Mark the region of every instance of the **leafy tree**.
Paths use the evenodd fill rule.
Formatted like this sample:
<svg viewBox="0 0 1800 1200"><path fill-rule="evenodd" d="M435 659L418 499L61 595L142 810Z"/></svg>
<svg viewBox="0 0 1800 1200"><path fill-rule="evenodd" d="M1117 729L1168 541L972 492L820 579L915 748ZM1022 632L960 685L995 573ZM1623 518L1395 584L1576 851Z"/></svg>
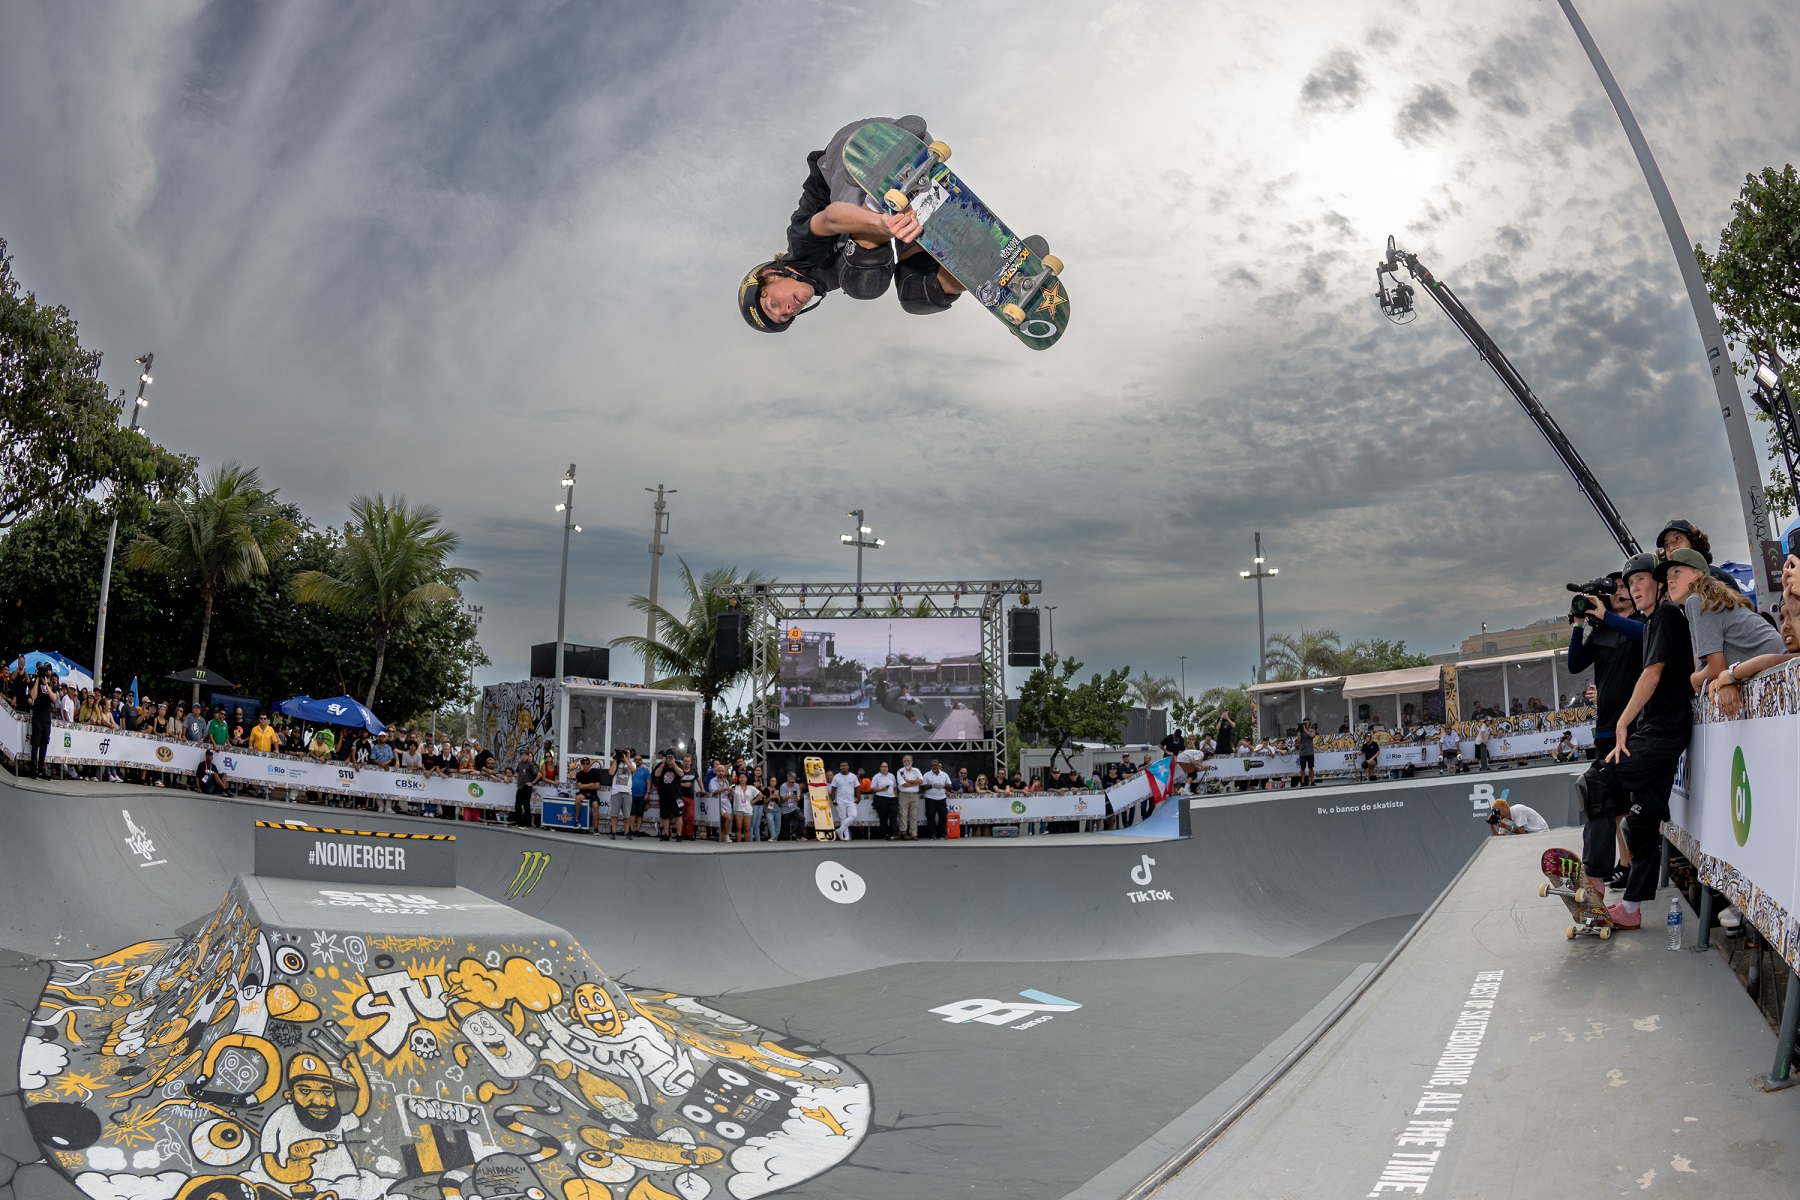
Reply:
<svg viewBox="0 0 1800 1200"><path fill-rule="evenodd" d="M1155 677L1146 670L1128 682L1129 693L1133 702L1147 710L1169 706L1182 698L1180 688L1171 676Z"/></svg>
<svg viewBox="0 0 1800 1200"><path fill-rule="evenodd" d="M1270 635L1265 656L1269 678L1273 680L1288 680L1332 676L1346 673L1340 635L1335 629L1327 627L1310 631L1302 629L1298 636L1282 633Z"/></svg>
<svg viewBox="0 0 1800 1200"><path fill-rule="evenodd" d="M752 751L752 736L751 715L744 707L740 706L729 713L721 713L712 721L710 739L705 743L706 751L710 758L730 764L738 757L749 758Z"/></svg>
<svg viewBox="0 0 1800 1200"><path fill-rule="evenodd" d="M186 482L176 494L155 504L146 528L137 534L127 548L126 561L128 567L195 583L202 603L199 644L193 666L204 668L214 607L220 592L268 573L268 558L286 552L299 532L274 499L274 491L262 488L258 469L233 462L222 464L203 479ZM199 699L199 683L193 684L192 700Z"/></svg>
<svg viewBox="0 0 1800 1200"><path fill-rule="evenodd" d="M390 501L378 492L373 498L361 494L350 501L351 516L332 555L331 571L305 570L294 576L293 587L295 598L365 622L373 636L374 666L363 704L372 708L382 677L388 647L395 634L412 628L453 606L461 596L457 585L480 577L473 569L449 566L448 560L461 543L458 534L442 527L440 510L430 504L411 509L402 495Z"/></svg>
<svg viewBox="0 0 1800 1200"><path fill-rule="evenodd" d="M1343 654L1341 674L1360 674L1431 665L1429 656L1408 651L1404 640L1364 639L1353 643Z"/></svg>
<svg viewBox="0 0 1800 1200"><path fill-rule="evenodd" d="M1772 167L1746 177L1730 222L1721 232L1717 255L1709 255L1701 245L1695 245L1696 256L1719 314L1721 330L1731 342L1752 352L1736 366L1741 374L1754 370L1754 354L1773 354L1778 362L1793 363L1800 355L1800 177L1792 163L1778 171ZM1784 515L1795 510L1794 482L1775 466L1767 493L1772 508ZM1780 463L1783 457L1773 428L1770 437L1771 460ZM1792 369L1784 373L1790 393L1800 388Z"/></svg>
<svg viewBox="0 0 1800 1200"><path fill-rule="evenodd" d="M1068 766L1067 752L1074 741L1118 742L1131 709L1129 667L1118 668L1104 676L1095 672L1085 684L1073 682L1083 663L1046 653L1043 666L1033 670L1022 687L1016 721L1019 733L1052 748L1051 769L1061 756Z"/></svg>
<svg viewBox="0 0 1800 1200"><path fill-rule="evenodd" d="M1196 729L1203 734L1210 727L1216 727L1220 711L1228 711L1241 736L1246 736L1253 726L1254 702L1247 686L1241 685L1216 686L1205 691L1197 699L1197 709L1200 714L1195 722ZM1230 753L1233 748L1219 747L1219 753Z"/></svg>
<svg viewBox="0 0 1800 1200"><path fill-rule="evenodd" d="M143 432L120 427L118 406L99 377L100 353L81 348L76 322L65 307L41 305L14 277L5 241L0 238L0 448L0 531L36 511L77 507L95 488L107 487L124 510L141 514L151 500L170 494L192 473L192 461L157 447Z"/></svg>
<svg viewBox="0 0 1800 1200"><path fill-rule="evenodd" d="M759 572L738 573L736 566L716 568L696 579L686 560L680 560L682 584L687 596L686 613L680 616L661 604L653 604L644 596L633 596L629 606L653 619L656 636L632 635L613 640L609 645L631 649L648 660L659 676L651 686L696 691L705 699L703 745L709 747L716 745L714 708L721 694L750 674L747 668L732 672L721 672L714 658L716 618L730 606L725 594L734 589L747 592L756 584L774 582Z"/></svg>

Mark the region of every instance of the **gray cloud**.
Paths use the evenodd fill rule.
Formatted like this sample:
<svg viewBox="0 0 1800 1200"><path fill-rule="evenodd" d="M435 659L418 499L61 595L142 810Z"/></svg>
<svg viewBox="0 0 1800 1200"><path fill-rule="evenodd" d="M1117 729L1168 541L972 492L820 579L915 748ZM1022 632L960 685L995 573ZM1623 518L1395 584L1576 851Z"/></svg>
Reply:
<svg viewBox="0 0 1800 1200"><path fill-rule="evenodd" d="M1458 119L1459 111L1444 88L1436 84L1424 84L1414 89L1397 113L1394 126L1396 135L1407 144L1419 144L1444 131Z"/></svg>
<svg viewBox="0 0 1800 1200"><path fill-rule="evenodd" d="M1364 75L1359 57L1348 50L1337 50L1328 55L1311 70L1302 82L1300 100L1303 107L1317 111L1346 111L1355 107L1368 91L1368 82Z"/></svg>
<svg viewBox="0 0 1800 1200"><path fill-rule="evenodd" d="M1683 511L1728 544L1741 524L1693 323L1657 219L1609 105L1561 18L1537 3L1390 19L1375 0L1283 10L1164 9L1152 29L1125 10L1047 0L1023 49L1010 18L977 5L934 9L933 59L965 85L922 91L916 55L814 54L791 87L770 71L796 48L886 45L894 32L885 14L843 5L249 6L191 1L184 6L12 6L0 58L0 137L0 227L30 287L73 308L119 384L134 353L158 352L150 429L203 461L251 460L319 521L340 521L349 494L380 489L439 504L464 536L495 679L519 674L528 644L554 636L559 472L580 462L568 635L590 643L643 629L625 600L646 588L650 484L676 486L664 598L681 555L698 569L733 562L791 579L847 578L843 511L862 505L889 546L867 560L871 580L1040 575L1058 606L1057 647L1089 662L1171 672L1186 653L1191 687L1242 678L1254 656L1255 598L1237 574L1259 529L1282 576L1267 589L1271 628L1323 625L1445 650L1477 627L1533 618L1616 553L1554 458L1472 350L1429 304L1402 330L1375 311L1369 268L1393 232L1456 288L1531 380L1636 527ZM1024 353L969 303L928 319L835 295L784 338L749 335L730 307L743 267L776 249L810 151L844 120L879 110L924 110L974 187L1017 226L1047 233L1065 262L1076 322L1047 355ZM1756 0L1701 18L1658 7L1586 12L1650 133L1693 237L1712 239L1745 172L1796 153L1779 90L1800 47L1779 0ZM1041 81L1059 116L1054 136L993 114L1018 98L1019 78ZM1265 97L1293 94L1295 62L1316 64L1299 86L1307 121ZM1466 72L1470 102L1442 82ZM1058 146L1083 152L1047 173Z"/></svg>

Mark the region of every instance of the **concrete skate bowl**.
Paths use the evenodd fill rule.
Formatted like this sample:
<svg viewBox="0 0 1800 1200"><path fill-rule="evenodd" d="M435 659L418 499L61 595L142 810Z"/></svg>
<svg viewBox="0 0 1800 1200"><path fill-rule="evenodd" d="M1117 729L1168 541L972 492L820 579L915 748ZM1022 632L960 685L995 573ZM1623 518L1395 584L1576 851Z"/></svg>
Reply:
<svg viewBox="0 0 1800 1200"><path fill-rule="evenodd" d="M0 979L12 1014L0 1032L0 1056L31 1055L16 1092L0 1079L0 1190L100 1200L317 1200L384 1195L440 1200L543 1194L551 1200L765 1195L856 1197L1115 1195L1123 1163L1141 1162L1152 1137L1228 1082L1390 949L1465 862L1487 829L1472 817L1467 782L1281 793L1195 809L1190 839L1048 838L951 844L679 848L103 785L0 784ZM116 1104L162 1047L108 1041L114 1019L154 1006L142 986L195 974L196 937L225 921L253 866L256 820L389 833L452 833L458 893L517 931L478 936L437 914L352 912L365 930L284 904L282 920L262 919L311 959L317 934L341 979L306 976L261 1008L295 1045L225 1054L240 1071L280 1070L283 1085L256 1103L199 1108L210 1042L155 1061L163 1079ZM355 1006L384 1008L368 980L399 972L378 988L425 1002L422 1045L394 1058L364 1052L367 1092L436 1117L435 1122L365 1107L366 1155L306 1175L279 1153L306 1132L289 1097L292 1055L309 1046L329 1073L347 1074L339 1041L367 1042ZM661 1068L651 1048L595 1063L570 1050L602 997L685 1065ZM482 1061L464 1019L536 1056L530 1077L486 1079L523 1095L467 1106ZM550 969L559 999L475 1010L482 978L516 959ZM245 964L258 988L275 987L253 939L236 938L212 994L229 978L239 1013L216 1017L206 1037L265 1036L240 1028ZM1569 774L1514 772L1513 794L1557 821L1569 806ZM217 1171L195 1155L200 1124L229 1118L208 1131L258 1150ZM37 1105L77 1106L95 1118L66 1117L65 1146L35 1137L27 1111ZM312 1082L351 1111L354 1078ZM842 1086L835 1106L798 1090ZM571 963L531 950L554 937ZM344 937L360 938L364 963L345 950Z"/></svg>

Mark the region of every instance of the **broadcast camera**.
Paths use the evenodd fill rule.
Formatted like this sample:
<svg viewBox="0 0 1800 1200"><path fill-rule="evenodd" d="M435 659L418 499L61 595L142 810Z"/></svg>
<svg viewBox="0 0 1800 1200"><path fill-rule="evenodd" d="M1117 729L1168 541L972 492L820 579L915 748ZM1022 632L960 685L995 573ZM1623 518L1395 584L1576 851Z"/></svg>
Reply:
<svg viewBox="0 0 1800 1200"><path fill-rule="evenodd" d="M1615 592L1619 577L1616 572L1580 584L1566 583L1567 590L1575 594L1571 602L1571 615L1575 617L1587 617L1591 612L1596 619L1603 616L1608 609L1608 602Z"/></svg>

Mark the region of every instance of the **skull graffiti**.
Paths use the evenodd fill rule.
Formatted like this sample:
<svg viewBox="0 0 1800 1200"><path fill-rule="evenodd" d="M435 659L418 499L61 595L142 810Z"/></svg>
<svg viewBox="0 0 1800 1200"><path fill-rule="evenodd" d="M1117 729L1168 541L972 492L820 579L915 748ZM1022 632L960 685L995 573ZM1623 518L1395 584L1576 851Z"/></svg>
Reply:
<svg viewBox="0 0 1800 1200"><path fill-rule="evenodd" d="M409 1039L410 1050L421 1060L428 1061L438 1058L441 1052L438 1041L434 1033L427 1029L420 1028L413 1031Z"/></svg>

